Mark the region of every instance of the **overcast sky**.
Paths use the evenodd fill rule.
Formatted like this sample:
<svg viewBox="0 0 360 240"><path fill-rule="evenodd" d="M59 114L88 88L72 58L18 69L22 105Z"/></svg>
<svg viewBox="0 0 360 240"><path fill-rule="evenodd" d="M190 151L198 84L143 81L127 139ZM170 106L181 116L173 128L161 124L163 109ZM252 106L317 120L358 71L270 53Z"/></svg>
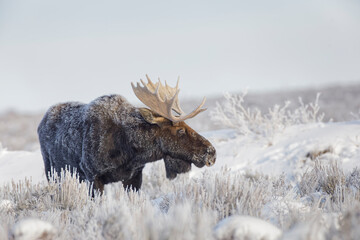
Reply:
<svg viewBox="0 0 360 240"><path fill-rule="evenodd" d="M360 82L360 1L356 0L305 0L291 1L287 0L215 1L109 1L34 0L30 1L0 0L0 111L12 108L20 110L44 110L54 103L68 101L88 102L102 94L119 93L134 103L138 103L129 84L145 77L146 72L155 80L159 77L174 85L180 74L180 99L192 96L200 97L205 95L220 94L226 91L239 91L247 88L251 91L264 91L350 82Z"/></svg>

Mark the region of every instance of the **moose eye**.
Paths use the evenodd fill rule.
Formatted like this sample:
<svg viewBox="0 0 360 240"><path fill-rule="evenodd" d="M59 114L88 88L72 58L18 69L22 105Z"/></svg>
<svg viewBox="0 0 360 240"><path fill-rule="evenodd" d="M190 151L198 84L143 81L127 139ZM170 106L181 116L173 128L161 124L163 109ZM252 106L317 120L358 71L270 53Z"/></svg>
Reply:
<svg viewBox="0 0 360 240"><path fill-rule="evenodd" d="M185 129L184 128L180 128L177 132L179 136L180 134L180 136L184 134L185 134Z"/></svg>

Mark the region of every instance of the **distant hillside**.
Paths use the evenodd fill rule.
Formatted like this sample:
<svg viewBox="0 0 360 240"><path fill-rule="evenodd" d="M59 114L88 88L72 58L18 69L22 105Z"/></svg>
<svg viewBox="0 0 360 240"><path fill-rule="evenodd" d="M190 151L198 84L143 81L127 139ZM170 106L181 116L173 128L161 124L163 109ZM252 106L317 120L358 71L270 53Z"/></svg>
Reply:
<svg viewBox="0 0 360 240"><path fill-rule="evenodd" d="M37 133L37 127L42 118L43 114L24 114L12 111L8 111L0 114L0 149L1 146L10 150L33 150L39 148Z"/></svg>

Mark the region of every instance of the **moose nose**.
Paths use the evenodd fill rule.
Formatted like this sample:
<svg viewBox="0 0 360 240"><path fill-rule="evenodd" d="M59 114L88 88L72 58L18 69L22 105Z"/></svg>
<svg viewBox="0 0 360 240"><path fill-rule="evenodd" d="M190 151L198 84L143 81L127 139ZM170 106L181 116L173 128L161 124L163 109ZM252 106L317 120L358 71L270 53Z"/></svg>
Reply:
<svg viewBox="0 0 360 240"><path fill-rule="evenodd" d="M213 165L215 163L216 159L216 151L214 147L212 146L210 146L207 150L207 155L206 153L207 157L205 163L208 167Z"/></svg>

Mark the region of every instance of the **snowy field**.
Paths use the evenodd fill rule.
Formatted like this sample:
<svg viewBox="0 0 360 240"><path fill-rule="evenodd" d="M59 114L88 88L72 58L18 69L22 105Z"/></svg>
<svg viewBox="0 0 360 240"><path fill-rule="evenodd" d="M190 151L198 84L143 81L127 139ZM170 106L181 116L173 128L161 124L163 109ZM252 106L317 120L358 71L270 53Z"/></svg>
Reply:
<svg viewBox="0 0 360 240"><path fill-rule="evenodd" d="M329 121L331 110L322 115L322 98L316 98L316 92L309 101L305 98L293 107L282 101L267 108L248 103L245 94L229 94L209 110L212 123L223 127L200 132L213 144L217 151L217 160L214 166L199 169L193 166L191 172L181 175L171 181L166 179L163 161L146 165L141 192L125 192L120 183L107 185L104 196L88 197L88 184L78 183L74 177L63 175L60 183L46 181L41 154L32 137L28 137L28 143L22 143L23 150L0 147L0 240L11 236L15 239L359 239L360 235L360 158L360 142L359 97L347 95L346 102L351 98L352 105L342 105L343 118L332 117L338 121ZM201 125L202 118L194 125ZM34 131L25 127L23 131Z"/></svg>

